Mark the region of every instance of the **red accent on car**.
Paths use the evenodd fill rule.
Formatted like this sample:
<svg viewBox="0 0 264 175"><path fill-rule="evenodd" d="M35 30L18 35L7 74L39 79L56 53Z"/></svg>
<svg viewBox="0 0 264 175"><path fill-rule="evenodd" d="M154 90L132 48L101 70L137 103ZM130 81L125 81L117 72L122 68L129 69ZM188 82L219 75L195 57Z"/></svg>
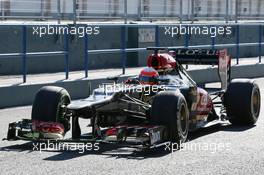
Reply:
<svg viewBox="0 0 264 175"><path fill-rule="evenodd" d="M124 129L125 127L125 129L132 128L136 128L134 129L139 128L144 128L149 129L158 127L160 125L118 125L114 127L112 127L106 130L105 135L106 136L113 136L118 134L118 130L122 128Z"/></svg>
<svg viewBox="0 0 264 175"><path fill-rule="evenodd" d="M114 126L114 128L111 128L106 131L105 135L108 136L117 135L117 130Z"/></svg>
<svg viewBox="0 0 264 175"><path fill-rule="evenodd" d="M56 133L63 134L65 130L64 126L63 125L63 124L56 122L47 122L36 120L32 120L32 130L34 131L48 133Z"/></svg>
<svg viewBox="0 0 264 175"><path fill-rule="evenodd" d="M196 110L198 113L198 115L208 115L212 109L213 108L213 104L211 99L208 93L208 92L201 88L196 89L198 90L198 102Z"/></svg>
<svg viewBox="0 0 264 175"><path fill-rule="evenodd" d="M176 66L176 61L170 54L164 53L162 54L153 54L148 57L147 64L150 67L152 67L157 70L162 69L168 69L175 68Z"/></svg>

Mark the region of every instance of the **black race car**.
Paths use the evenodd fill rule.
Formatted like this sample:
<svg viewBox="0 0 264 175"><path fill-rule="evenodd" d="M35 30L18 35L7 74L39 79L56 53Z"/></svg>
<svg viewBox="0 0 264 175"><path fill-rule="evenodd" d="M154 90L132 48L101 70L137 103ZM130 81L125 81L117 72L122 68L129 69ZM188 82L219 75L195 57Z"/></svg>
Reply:
<svg viewBox="0 0 264 175"><path fill-rule="evenodd" d="M254 125L258 119L260 108L260 93L258 85L252 80L246 79L240 79L230 80L231 71L230 66L230 57L225 50L185 49L163 48L147 48L155 52L148 57L148 67L140 72L139 76L128 78L125 82L118 83L118 77L110 77L111 83L105 83L95 90L88 98L72 102L69 94L65 88L49 86L40 89L37 93L33 104L31 120L27 119L9 124L7 140L25 140L40 141L69 142L100 142L124 144L126 145L147 148L157 147L169 142L180 143L186 140L188 133L207 126L225 121L229 121L235 125ZM184 68L182 64L193 64L218 65L218 70L221 83L221 88L204 89L199 87ZM88 127L91 127L91 133L82 134L79 122L79 118L89 119L89 123ZM72 131L72 138L64 138L65 134L70 130Z"/></svg>

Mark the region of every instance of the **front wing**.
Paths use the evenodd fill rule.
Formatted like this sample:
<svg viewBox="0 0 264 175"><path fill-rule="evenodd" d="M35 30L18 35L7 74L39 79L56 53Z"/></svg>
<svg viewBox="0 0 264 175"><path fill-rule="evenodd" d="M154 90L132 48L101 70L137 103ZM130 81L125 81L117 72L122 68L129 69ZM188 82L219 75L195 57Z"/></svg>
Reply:
<svg viewBox="0 0 264 175"><path fill-rule="evenodd" d="M10 123L9 125L8 132L6 140L21 140L43 142L66 142L81 143L79 142L86 143L90 142L109 143L116 143L121 145L125 145L130 147L143 148L152 148L161 146L166 144L167 134L165 126L143 125L127 125L117 126L101 130L99 135L95 138L92 133L83 134L79 139L65 138L62 136L55 137L51 138L51 137L47 138L47 136L50 136L49 133L37 132L32 130L32 121L27 119L23 120L18 122Z"/></svg>

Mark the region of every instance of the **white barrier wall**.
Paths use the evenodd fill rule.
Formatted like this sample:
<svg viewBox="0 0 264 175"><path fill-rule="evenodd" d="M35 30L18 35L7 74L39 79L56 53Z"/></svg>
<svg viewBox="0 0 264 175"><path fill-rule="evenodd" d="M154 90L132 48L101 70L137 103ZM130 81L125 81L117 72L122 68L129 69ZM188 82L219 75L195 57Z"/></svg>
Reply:
<svg viewBox="0 0 264 175"><path fill-rule="evenodd" d="M41 12L41 4L39 0L32 1L26 0L10 0L10 12L13 13L25 13L23 12L32 13L36 13Z"/></svg>
<svg viewBox="0 0 264 175"><path fill-rule="evenodd" d="M180 13L180 0L127 0L128 8L128 14L137 16L140 9L141 13L141 16L157 16L161 17L172 16L178 16ZM77 6L77 13L85 16L94 15L113 16L117 15L122 16L124 11L124 0L76 0ZM58 8L57 6L58 0L0 0L0 5L1 11L4 10L13 13L41 13L41 8L46 14L51 13L56 13ZM200 16L207 17L222 16L226 14L226 0L194 0L194 15L199 17ZM253 16L264 15L264 0L238 0L238 14L242 16ZM73 13L73 0L60 0L61 12L64 13ZM191 15L191 0L182 0L183 4L183 15ZM235 10L236 6L235 4L236 0L229 0L229 11L228 9L230 15L235 15ZM139 9L139 3L141 6Z"/></svg>

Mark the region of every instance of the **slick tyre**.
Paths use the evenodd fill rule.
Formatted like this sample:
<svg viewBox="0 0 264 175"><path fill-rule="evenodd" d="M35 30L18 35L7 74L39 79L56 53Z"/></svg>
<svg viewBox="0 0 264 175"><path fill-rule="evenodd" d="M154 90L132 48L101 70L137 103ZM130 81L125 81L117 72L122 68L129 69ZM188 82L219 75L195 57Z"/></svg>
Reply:
<svg viewBox="0 0 264 175"><path fill-rule="evenodd" d="M63 124L65 129L65 132L69 130L70 128L70 124L69 120L65 117L66 112L65 110L67 105L71 102L71 99L69 93L64 88L53 86L47 86L40 88L36 95L33 104L32 110L32 114L31 118L37 120L48 122L50 121L53 122L58 122Z"/></svg>
<svg viewBox="0 0 264 175"><path fill-rule="evenodd" d="M167 136L169 141L176 143L183 143L186 139L188 134L189 126L189 112L186 101L184 97L181 93L173 92L160 92L153 100L151 111L151 123L157 125L162 125L166 126L167 130Z"/></svg>
<svg viewBox="0 0 264 175"><path fill-rule="evenodd" d="M257 121L259 116L260 110L261 100L260 91L258 86L254 81L246 79L234 79L230 84L227 89L225 94L224 95L224 103L229 121L234 125L239 125L250 126L254 125Z"/></svg>

